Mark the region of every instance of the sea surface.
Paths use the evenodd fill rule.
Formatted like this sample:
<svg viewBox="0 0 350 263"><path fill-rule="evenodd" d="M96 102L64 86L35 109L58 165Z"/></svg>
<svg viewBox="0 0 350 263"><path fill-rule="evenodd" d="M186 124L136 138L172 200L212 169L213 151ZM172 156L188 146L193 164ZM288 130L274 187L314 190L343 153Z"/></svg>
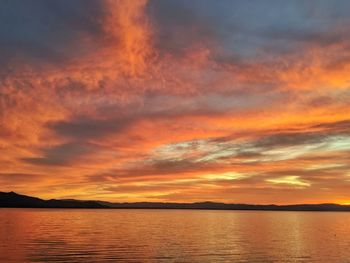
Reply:
<svg viewBox="0 0 350 263"><path fill-rule="evenodd" d="M342 212L293 212L239 211L181 210L162 210L122 209L118 210L96 209L0 209L0 262L8 263L15 262L137 262L281 262L310 262L341 263L350 262L350 213Z"/></svg>

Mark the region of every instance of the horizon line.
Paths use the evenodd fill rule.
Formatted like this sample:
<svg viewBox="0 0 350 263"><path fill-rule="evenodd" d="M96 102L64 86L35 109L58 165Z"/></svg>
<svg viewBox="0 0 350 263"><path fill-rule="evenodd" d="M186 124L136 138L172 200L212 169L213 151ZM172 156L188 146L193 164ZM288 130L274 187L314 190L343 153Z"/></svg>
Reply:
<svg viewBox="0 0 350 263"><path fill-rule="evenodd" d="M266 204L250 203L237 203L213 201L208 200L204 201L188 202L179 202L157 201L147 201L125 202L121 202L109 201L94 199L85 199L65 198L59 199L61 198L56 198L44 199L40 197L23 194L13 191L6 192L1 190L0 193L10 194L14 194L27 197L40 199L44 201L49 201L53 200L60 201L66 201L89 202L100 202L114 204L143 204L141 203L148 204L172 204L176 205L177 204L181 205L181 204L185 205L198 204L213 204L232 205L236 205L259 206L274 206L278 207L299 206L306 206L329 205L334 205L344 207L350 207L350 204L346 203L342 204L342 203L327 202L317 203L302 203L282 204L278 204L270 203Z"/></svg>

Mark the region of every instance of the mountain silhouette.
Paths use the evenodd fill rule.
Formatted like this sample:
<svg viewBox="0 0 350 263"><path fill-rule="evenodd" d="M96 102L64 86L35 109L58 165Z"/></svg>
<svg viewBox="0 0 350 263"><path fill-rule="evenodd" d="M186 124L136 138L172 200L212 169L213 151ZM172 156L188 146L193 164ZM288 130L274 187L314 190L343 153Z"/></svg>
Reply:
<svg viewBox="0 0 350 263"><path fill-rule="evenodd" d="M12 192L4 193L6 192L0 192L0 207L7 207L30 208L103 208L104 206L98 202L92 201L88 201L66 200L58 200L54 199L48 200L44 200L39 198L22 195Z"/></svg>
<svg viewBox="0 0 350 263"><path fill-rule="evenodd" d="M231 204L212 202L182 203L145 202L123 203L116 203L100 201L85 201L70 199L56 199L44 200L39 198L22 195L12 192L0 192L0 207L27 208L98 208L121 209L197 209L220 210L254 210L277 211L350 211L350 205L342 205L329 203L321 204L306 204L284 205L263 205L241 204Z"/></svg>

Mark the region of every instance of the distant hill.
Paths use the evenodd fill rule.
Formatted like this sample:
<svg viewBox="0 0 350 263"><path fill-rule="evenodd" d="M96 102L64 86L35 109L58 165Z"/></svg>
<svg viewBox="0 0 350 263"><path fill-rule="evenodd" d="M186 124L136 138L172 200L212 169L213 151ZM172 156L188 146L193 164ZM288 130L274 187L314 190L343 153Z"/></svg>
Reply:
<svg viewBox="0 0 350 263"><path fill-rule="evenodd" d="M255 210L278 211L350 211L350 206L335 204L308 204L286 205L262 205L240 204L230 204L211 202L185 203L166 203L148 202L126 203L119 203L99 202L102 204L109 207L114 208L135 208L158 209L199 209L222 210Z"/></svg>
<svg viewBox="0 0 350 263"><path fill-rule="evenodd" d="M0 207L7 207L30 208L103 208L104 206L98 202L92 201L88 201L66 200L57 200L53 199L49 200L45 200L34 197L27 196L18 194L14 192L10 192L6 193L4 192L0 192Z"/></svg>
<svg viewBox="0 0 350 263"><path fill-rule="evenodd" d="M4 193L6 192L0 192L0 207L35 208L98 208L121 209L197 209L220 210L254 210L277 211L350 211L350 205L328 204L307 204L285 205L261 205L239 204L230 204L211 202L185 203L172 203L150 202L122 203L115 203L100 201L84 201L68 199L70 200L61 200L57 199L45 200L39 198L22 195L12 192Z"/></svg>

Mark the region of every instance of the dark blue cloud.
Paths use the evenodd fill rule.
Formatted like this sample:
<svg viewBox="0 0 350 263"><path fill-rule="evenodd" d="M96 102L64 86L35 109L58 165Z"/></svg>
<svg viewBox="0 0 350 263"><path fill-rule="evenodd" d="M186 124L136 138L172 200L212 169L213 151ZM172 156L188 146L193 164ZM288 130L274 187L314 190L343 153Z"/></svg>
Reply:
<svg viewBox="0 0 350 263"><path fill-rule="evenodd" d="M135 120L132 117L128 119L123 118L117 119L105 119L101 120L90 118L77 116L77 117L69 121L62 121L49 124L49 127L53 130L59 135L64 137L73 138L77 140L95 139L114 133L118 133L129 127L127 126Z"/></svg>
<svg viewBox="0 0 350 263"><path fill-rule="evenodd" d="M10 0L8 1L1 1L0 16L0 54L2 58L2 63L7 63L14 59L24 59L24 61L33 62L35 61L56 63L79 54L84 47L77 48L80 38L84 34L90 34L95 35L100 33L98 18L103 14L102 2L95 0L79 0L71 1L67 0L57 1L33 0Z"/></svg>
<svg viewBox="0 0 350 263"><path fill-rule="evenodd" d="M181 0L152 0L149 4L147 10L157 30L156 43L162 49L178 54L192 46L209 43L226 52L224 56L235 54L245 58L254 57L263 50L276 53L293 51L301 44L310 43L331 44L337 42L348 35L343 30L332 32L334 28L340 28L350 24L350 20L346 10L350 10L350 1L281 1L273 0L265 1L195 0L191 1Z"/></svg>
<svg viewBox="0 0 350 263"><path fill-rule="evenodd" d="M72 142L58 145L51 147L40 149L42 157L27 158L22 159L25 161L37 165L46 165L65 166L70 164L80 157L90 153L94 153L98 150L98 146L90 143Z"/></svg>

